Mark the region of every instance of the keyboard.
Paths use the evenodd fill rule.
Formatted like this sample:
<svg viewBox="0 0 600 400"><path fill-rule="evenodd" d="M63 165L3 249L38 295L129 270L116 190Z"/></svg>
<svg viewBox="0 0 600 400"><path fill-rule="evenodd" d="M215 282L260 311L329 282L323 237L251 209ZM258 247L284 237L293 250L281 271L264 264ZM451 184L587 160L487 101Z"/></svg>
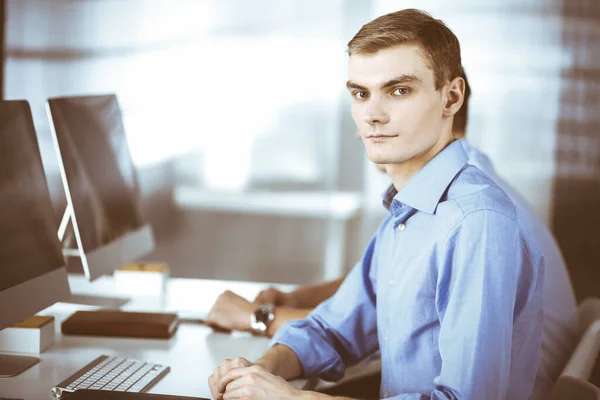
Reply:
<svg viewBox="0 0 600 400"><path fill-rule="evenodd" d="M142 392L148 389L168 373L170 369L168 366L131 359L113 356L102 355L97 358L59 384L51 390L51 394L54 399L61 399L62 397L79 389L98 390L122 392Z"/></svg>

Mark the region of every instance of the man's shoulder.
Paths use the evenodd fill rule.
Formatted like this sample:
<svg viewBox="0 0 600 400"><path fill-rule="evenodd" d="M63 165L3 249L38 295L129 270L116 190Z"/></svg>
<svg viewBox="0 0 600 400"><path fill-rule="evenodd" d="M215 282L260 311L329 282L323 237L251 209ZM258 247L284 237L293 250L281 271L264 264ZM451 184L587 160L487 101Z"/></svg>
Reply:
<svg viewBox="0 0 600 400"><path fill-rule="evenodd" d="M499 186L485 173L473 165L467 165L457 176L448 189L446 201L454 203L460 216L464 217L470 214L481 212L486 213L492 212L503 214L512 219L520 225L522 224L522 218L518 209L504 190Z"/></svg>
<svg viewBox="0 0 600 400"><path fill-rule="evenodd" d="M449 188L446 202L448 211L453 214L451 218L452 222L448 227L447 235L456 230L463 232L481 232L482 223L487 225L487 234L500 239L517 234L521 239L523 244L536 259L540 259L542 255L535 241L532 237L522 213L512 201L508 194L489 177L475 166L468 165L455 179Z"/></svg>

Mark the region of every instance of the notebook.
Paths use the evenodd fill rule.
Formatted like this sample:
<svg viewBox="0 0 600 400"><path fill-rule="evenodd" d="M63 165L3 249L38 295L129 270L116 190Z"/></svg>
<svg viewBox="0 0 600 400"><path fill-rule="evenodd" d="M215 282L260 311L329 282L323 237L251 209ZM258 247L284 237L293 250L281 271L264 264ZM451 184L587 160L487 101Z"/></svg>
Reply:
<svg viewBox="0 0 600 400"><path fill-rule="evenodd" d="M65 320L61 325L61 333L68 335L81 335L142 338L165 339L172 337L176 330L178 325L178 318L176 314L172 313L163 313L131 312L116 310L97 310L93 311L78 311Z"/></svg>

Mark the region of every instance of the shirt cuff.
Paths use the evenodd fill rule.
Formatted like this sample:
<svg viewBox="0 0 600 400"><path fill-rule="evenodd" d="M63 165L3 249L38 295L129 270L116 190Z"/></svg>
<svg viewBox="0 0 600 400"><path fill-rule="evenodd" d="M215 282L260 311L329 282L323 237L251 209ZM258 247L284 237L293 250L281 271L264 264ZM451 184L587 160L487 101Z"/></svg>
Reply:
<svg viewBox="0 0 600 400"><path fill-rule="evenodd" d="M271 341L270 345L282 344L290 348L297 356L303 368L303 377L309 377L318 376L329 381L336 381L342 378L345 371L345 367L339 355L328 343L313 330L307 320L287 321L276 333Z"/></svg>

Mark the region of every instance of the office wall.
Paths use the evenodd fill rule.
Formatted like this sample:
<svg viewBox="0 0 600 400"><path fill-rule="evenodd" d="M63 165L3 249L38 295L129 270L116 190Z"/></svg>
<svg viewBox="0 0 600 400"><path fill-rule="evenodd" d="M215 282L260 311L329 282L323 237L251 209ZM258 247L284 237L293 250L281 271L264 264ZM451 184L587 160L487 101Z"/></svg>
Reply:
<svg viewBox="0 0 600 400"><path fill-rule="evenodd" d="M546 222L553 225L580 293L595 293L599 235L593 232L600 218L592 210L599 200L598 185L598 54L588 50L598 46L598 14L596 2L556 0L502 1L436 1L346 0L301 2L222 0L164 2L160 0L101 1L63 0L52 1L8 0L9 12L5 93L8 98L27 98L32 102L45 165L51 178L51 190L58 200L63 195L43 107L45 97L90 92L116 92L121 100L133 157L140 168L148 216L159 228L160 241L153 257L171 262L175 275L259 280L270 279L300 283L319 280L326 227L324 220L182 210L170 201L175 185L193 185L210 191L281 190L327 191L344 190L360 193L365 205L360 216L350 222L345 263L351 266L383 216L379 194L390 181L366 160L349 114L349 101L343 86L346 70L345 44L362 25L378 15L404 7L422 8L445 21L461 40L464 63L473 89L467 138L489 155L499 174L526 197Z"/></svg>
<svg viewBox="0 0 600 400"><path fill-rule="evenodd" d="M31 104L39 143L58 222L66 205L65 197L57 161L45 111L45 101L47 97L117 92L125 115L126 128L134 127L139 116L139 107L129 94L133 90L126 85L127 73L121 72L147 55L169 46L171 42L190 33L181 30L166 32L162 35L149 35L150 28L145 23L154 16L142 12L134 13L135 8L128 9L126 4L119 10L124 13L108 15L118 2L107 2L85 2L68 0L52 2L26 1L7 1L6 52L6 69L5 96L9 99L27 99ZM157 147L161 147L161 142L155 131L140 133L143 129L133 130L134 135L127 135L134 158L139 169L142 194L142 206L159 239L169 234L171 226L172 201L171 196L172 175L173 168L167 157L157 156ZM111 29L115 24L130 29L121 37L118 30ZM122 20L129 13L133 13L137 16ZM170 152L170 146L162 146L166 152ZM151 85L146 85L148 91L152 91ZM148 120L153 123L150 112ZM103 21L103 16L111 18Z"/></svg>
<svg viewBox="0 0 600 400"><path fill-rule="evenodd" d="M181 277L198 277L218 279L304 283L315 282L320 279L325 236L325 223L317 219L273 216L261 216L227 212L179 211L175 213L177 220L177 231L166 240L161 242L152 256L155 260L168 260L174 274Z"/></svg>
<svg viewBox="0 0 600 400"><path fill-rule="evenodd" d="M350 122L344 85L345 47L349 34L367 18L370 1L292 2L264 1L178 1L176 6L161 0L102 1L60 0L51 2L8 0L7 98L26 98L31 102L44 161L59 216L64 206L64 196L44 108L46 97L93 93L116 92L121 103L130 147L140 172L145 206L161 240L153 257L171 262L174 275L224 277L269 277L258 270L269 264L282 282L289 280L272 266L279 265L282 271L300 270L295 267L307 265L308 270L317 271L321 268L322 246L295 236L322 237L325 223L320 220L216 214L175 211L170 197L174 185L193 183L208 190L361 190L362 182L363 154ZM278 244L267 256L262 245L249 246L245 232L260 231L264 241ZM354 260L361 251L350 245L349 259ZM304 275L301 281L314 281L319 273ZM296 249L286 256L279 249Z"/></svg>
<svg viewBox="0 0 600 400"><path fill-rule="evenodd" d="M598 228L600 224L600 43L600 3L596 1L565 1L561 10L564 22L561 40L564 51L572 55L571 62L561 68L560 114L556 129L557 130L556 175L554 187L553 227L570 270L578 299L590 296L600 296L600 234Z"/></svg>
<svg viewBox="0 0 600 400"><path fill-rule="evenodd" d="M334 57L323 58L318 42L314 42L316 54L304 47L298 49L298 58L316 58L316 66L303 67L301 73L314 77L315 83L309 86L310 91L331 90L328 85L323 88L318 74L320 70L334 83L332 104L319 98L313 99L302 93L300 100L295 100L277 116L273 127L264 131L252 145L252 160L248 169L250 180L247 189L266 191L289 190L328 191L337 190L363 192L364 180L364 153L361 142L355 137L355 128L350 115L350 103L343 84L346 71L344 45L362 24L368 21L372 5L370 1L330 2L327 7L320 7L318 2L308 2L300 22L283 20L277 24L288 25L310 37L318 31L324 42L335 40ZM241 212L225 213L196 210L179 210L176 217L178 229L168 242L161 244L155 253L156 257L168 260L176 267L179 276L201 276L213 278L259 280L299 283L317 282L321 279L326 239L327 223L324 219L270 215L248 215ZM177 160L177 183L200 186L207 185L202 172L208 165L203 162L207 149L200 150ZM345 263L349 268L360 256L366 239L373 231L362 236L363 221L372 219L362 214L348 222ZM270 34L280 33L271 20L261 24L261 5L267 4L276 11L282 3L259 1L246 17L247 27L268 26L261 28ZM283 35L293 45L298 33L292 31ZM305 76L302 82L292 84L290 91L297 91L297 85L307 85ZM324 69L323 65L332 62L337 66L335 70ZM285 85L285 79L279 76L274 78ZM281 75L286 73L273 71L270 75ZM284 71L291 66L282 65L280 69ZM296 68L288 72L294 76ZM301 151L294 154L293 147Z"/></svg>

